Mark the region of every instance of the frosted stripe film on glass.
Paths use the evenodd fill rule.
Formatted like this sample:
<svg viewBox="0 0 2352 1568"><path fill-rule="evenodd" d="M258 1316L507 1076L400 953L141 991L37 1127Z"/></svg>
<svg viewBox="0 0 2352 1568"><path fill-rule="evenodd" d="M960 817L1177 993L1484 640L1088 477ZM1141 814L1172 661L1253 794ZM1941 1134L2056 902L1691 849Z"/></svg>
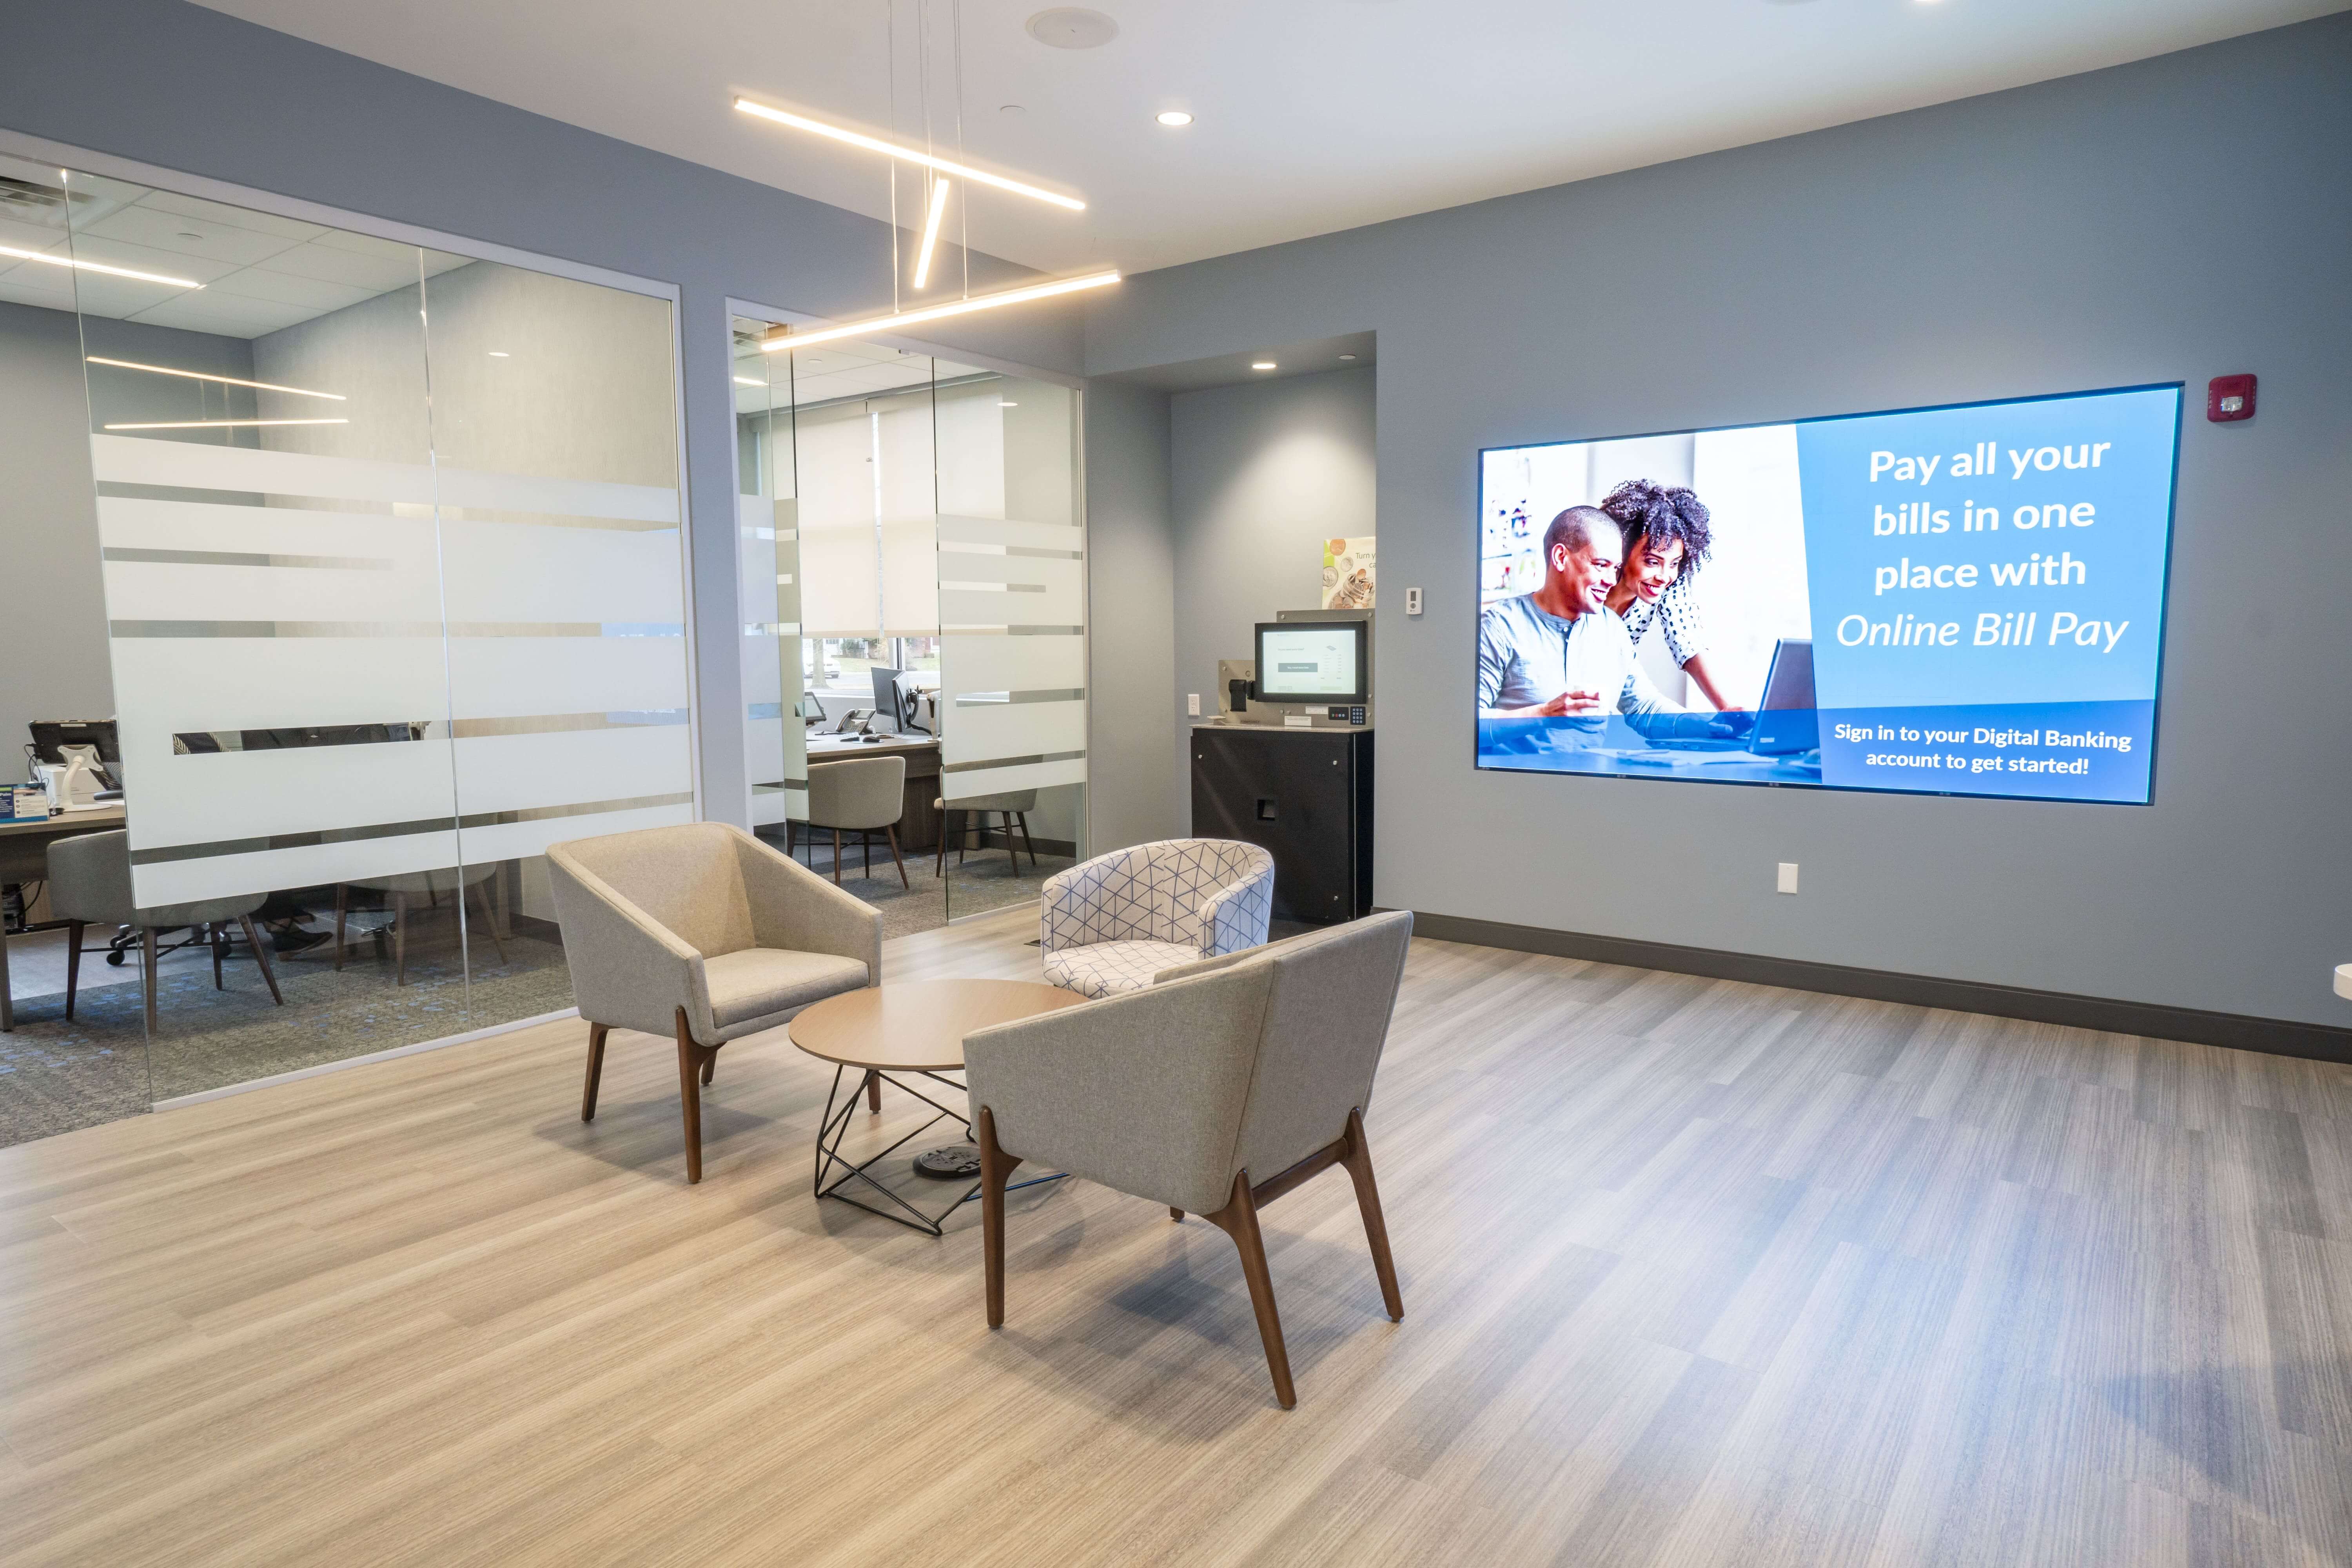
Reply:
<svg viewBox="0 0 2352 1568"><path fill-rule="evenodd" d="M772 500L757 492L738 496L739 618L742 624L741 670L746 705L746 758L753 826L782 819L782 804L777 795L762 789L763 784L784 779L783 738L786 698L778 601L786 590L773 585L778 575L776 530ZM739 431L739 440L756 440L758 432Z"/></svg>
<svg viewBox="0 0 2352 1568"><path fill-rule="evenodd" d="M580 780L600 799L671 795L692 789L687 733L677 725L625 726L595 732L503 734L386 747L176 754L175 733L384 723L386 713L427 718L451 710L457 723L594 711L683 710L688 704L675 489L434 469L425 465L100 435L91 437L95 478L150 494L103 493L98 501L126 776L139 781L131 839L135 852L455 816L460 789L471 810L499 812L545 805ZM134 893L146 904L453 865L449 836L436 833L134 866ZM584 528L434 518L436 477L442 492L488 510L583 520ZM583 829L567 819L496 829L505 858ZM238 556L368 562L294 572L234 562ZM309 497L338 510L264 504L268 497ZM691 806L652 808L653 820L688 820Z"/></svg>
<svg viewBox="0 0 2352 1568"><path fill-rule="evenodd" d="M944 514L938 521L944 680L942 759L951 797L1086 781L1086 661L1083 530L1076 525ZM1014 555L1014 548L1041 553Z"/></svg>

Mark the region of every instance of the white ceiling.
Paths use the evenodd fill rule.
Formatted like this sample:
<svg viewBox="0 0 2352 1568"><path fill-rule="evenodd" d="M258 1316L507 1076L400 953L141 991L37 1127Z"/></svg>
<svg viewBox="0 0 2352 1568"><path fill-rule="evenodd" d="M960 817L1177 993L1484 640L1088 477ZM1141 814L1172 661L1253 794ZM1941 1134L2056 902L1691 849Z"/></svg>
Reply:
<svg viewBox="0 0 2352 1568"><path fill-rule="evenodd" d="M973 160L1076 192L1091 203L1081 216L983 191L968 217L975 247L1056 272L1105 262L1138 271L1697 153L2124 62L2344 9L2343 0L1096 0L1120 27L1114 41L1088 51L1047 47L1023 30L1045 0L963 0L963 141ZM898 134L920 133L914 41L919 5L933 26L934 128L952 143L951 0L202 0L212 8L522 108L880 218L889 216L888 184L879 158L749 119L729 108L737 92L887 134L894 121L888 27L896 17ZM1153 123L1170 107L1198 116L1183 132Z"/></svg>
<svg viewBox="0 0 2352 1568"><path fill-rule="evenodd" d="M465 264L470 259L86 174L74 174L0 155L0 245L80 265L0 257L0 300L248 340L353 304ZM180 281L166 283L113 276L91 268L93 262Z"/></svg>

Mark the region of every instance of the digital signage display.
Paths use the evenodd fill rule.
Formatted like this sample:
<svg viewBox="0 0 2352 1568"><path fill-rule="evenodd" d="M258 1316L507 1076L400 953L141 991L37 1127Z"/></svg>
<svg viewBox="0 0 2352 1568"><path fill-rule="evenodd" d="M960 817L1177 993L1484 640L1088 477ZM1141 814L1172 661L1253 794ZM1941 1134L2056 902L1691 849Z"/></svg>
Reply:
<svg viewBox="0 0 2352 1568"><path fill-rule="evenodd" d="M2150 792L2181 387L2174 384L1664 435L1488 449L1480 454L1480 589L1475 701L1479 767L1712 782L2145 804Z"/></svg>

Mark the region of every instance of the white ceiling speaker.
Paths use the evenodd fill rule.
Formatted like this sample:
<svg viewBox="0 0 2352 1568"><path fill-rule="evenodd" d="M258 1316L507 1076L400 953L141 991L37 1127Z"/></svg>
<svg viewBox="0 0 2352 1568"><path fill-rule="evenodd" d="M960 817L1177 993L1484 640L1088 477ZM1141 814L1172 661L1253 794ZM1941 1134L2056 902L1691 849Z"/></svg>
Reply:
<svg viewBox="0 0 2352 1568"><path fill-rule="evenodd" d="M1118 35L1118 26L1108 15L1083 7L1056 7L1034 14L1026 22L1025 30L1039 42L1063 49L1085 49L1097 47L1110 42Z"/></svg>

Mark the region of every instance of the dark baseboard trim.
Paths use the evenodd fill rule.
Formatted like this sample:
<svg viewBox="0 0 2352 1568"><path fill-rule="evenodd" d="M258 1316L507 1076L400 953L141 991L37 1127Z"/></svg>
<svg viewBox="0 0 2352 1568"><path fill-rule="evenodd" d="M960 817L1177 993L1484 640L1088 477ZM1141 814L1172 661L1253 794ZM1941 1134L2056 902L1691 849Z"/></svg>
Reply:
<svg viewBox="0 0 2352 1568"><path fill-rule="evenodd" d="M1433 939L1921 1006L1939 1008L2352 1065L2352 1028L2170 1006L1538 928L1473 918L1414 911L1414 934Z"/></svg>

